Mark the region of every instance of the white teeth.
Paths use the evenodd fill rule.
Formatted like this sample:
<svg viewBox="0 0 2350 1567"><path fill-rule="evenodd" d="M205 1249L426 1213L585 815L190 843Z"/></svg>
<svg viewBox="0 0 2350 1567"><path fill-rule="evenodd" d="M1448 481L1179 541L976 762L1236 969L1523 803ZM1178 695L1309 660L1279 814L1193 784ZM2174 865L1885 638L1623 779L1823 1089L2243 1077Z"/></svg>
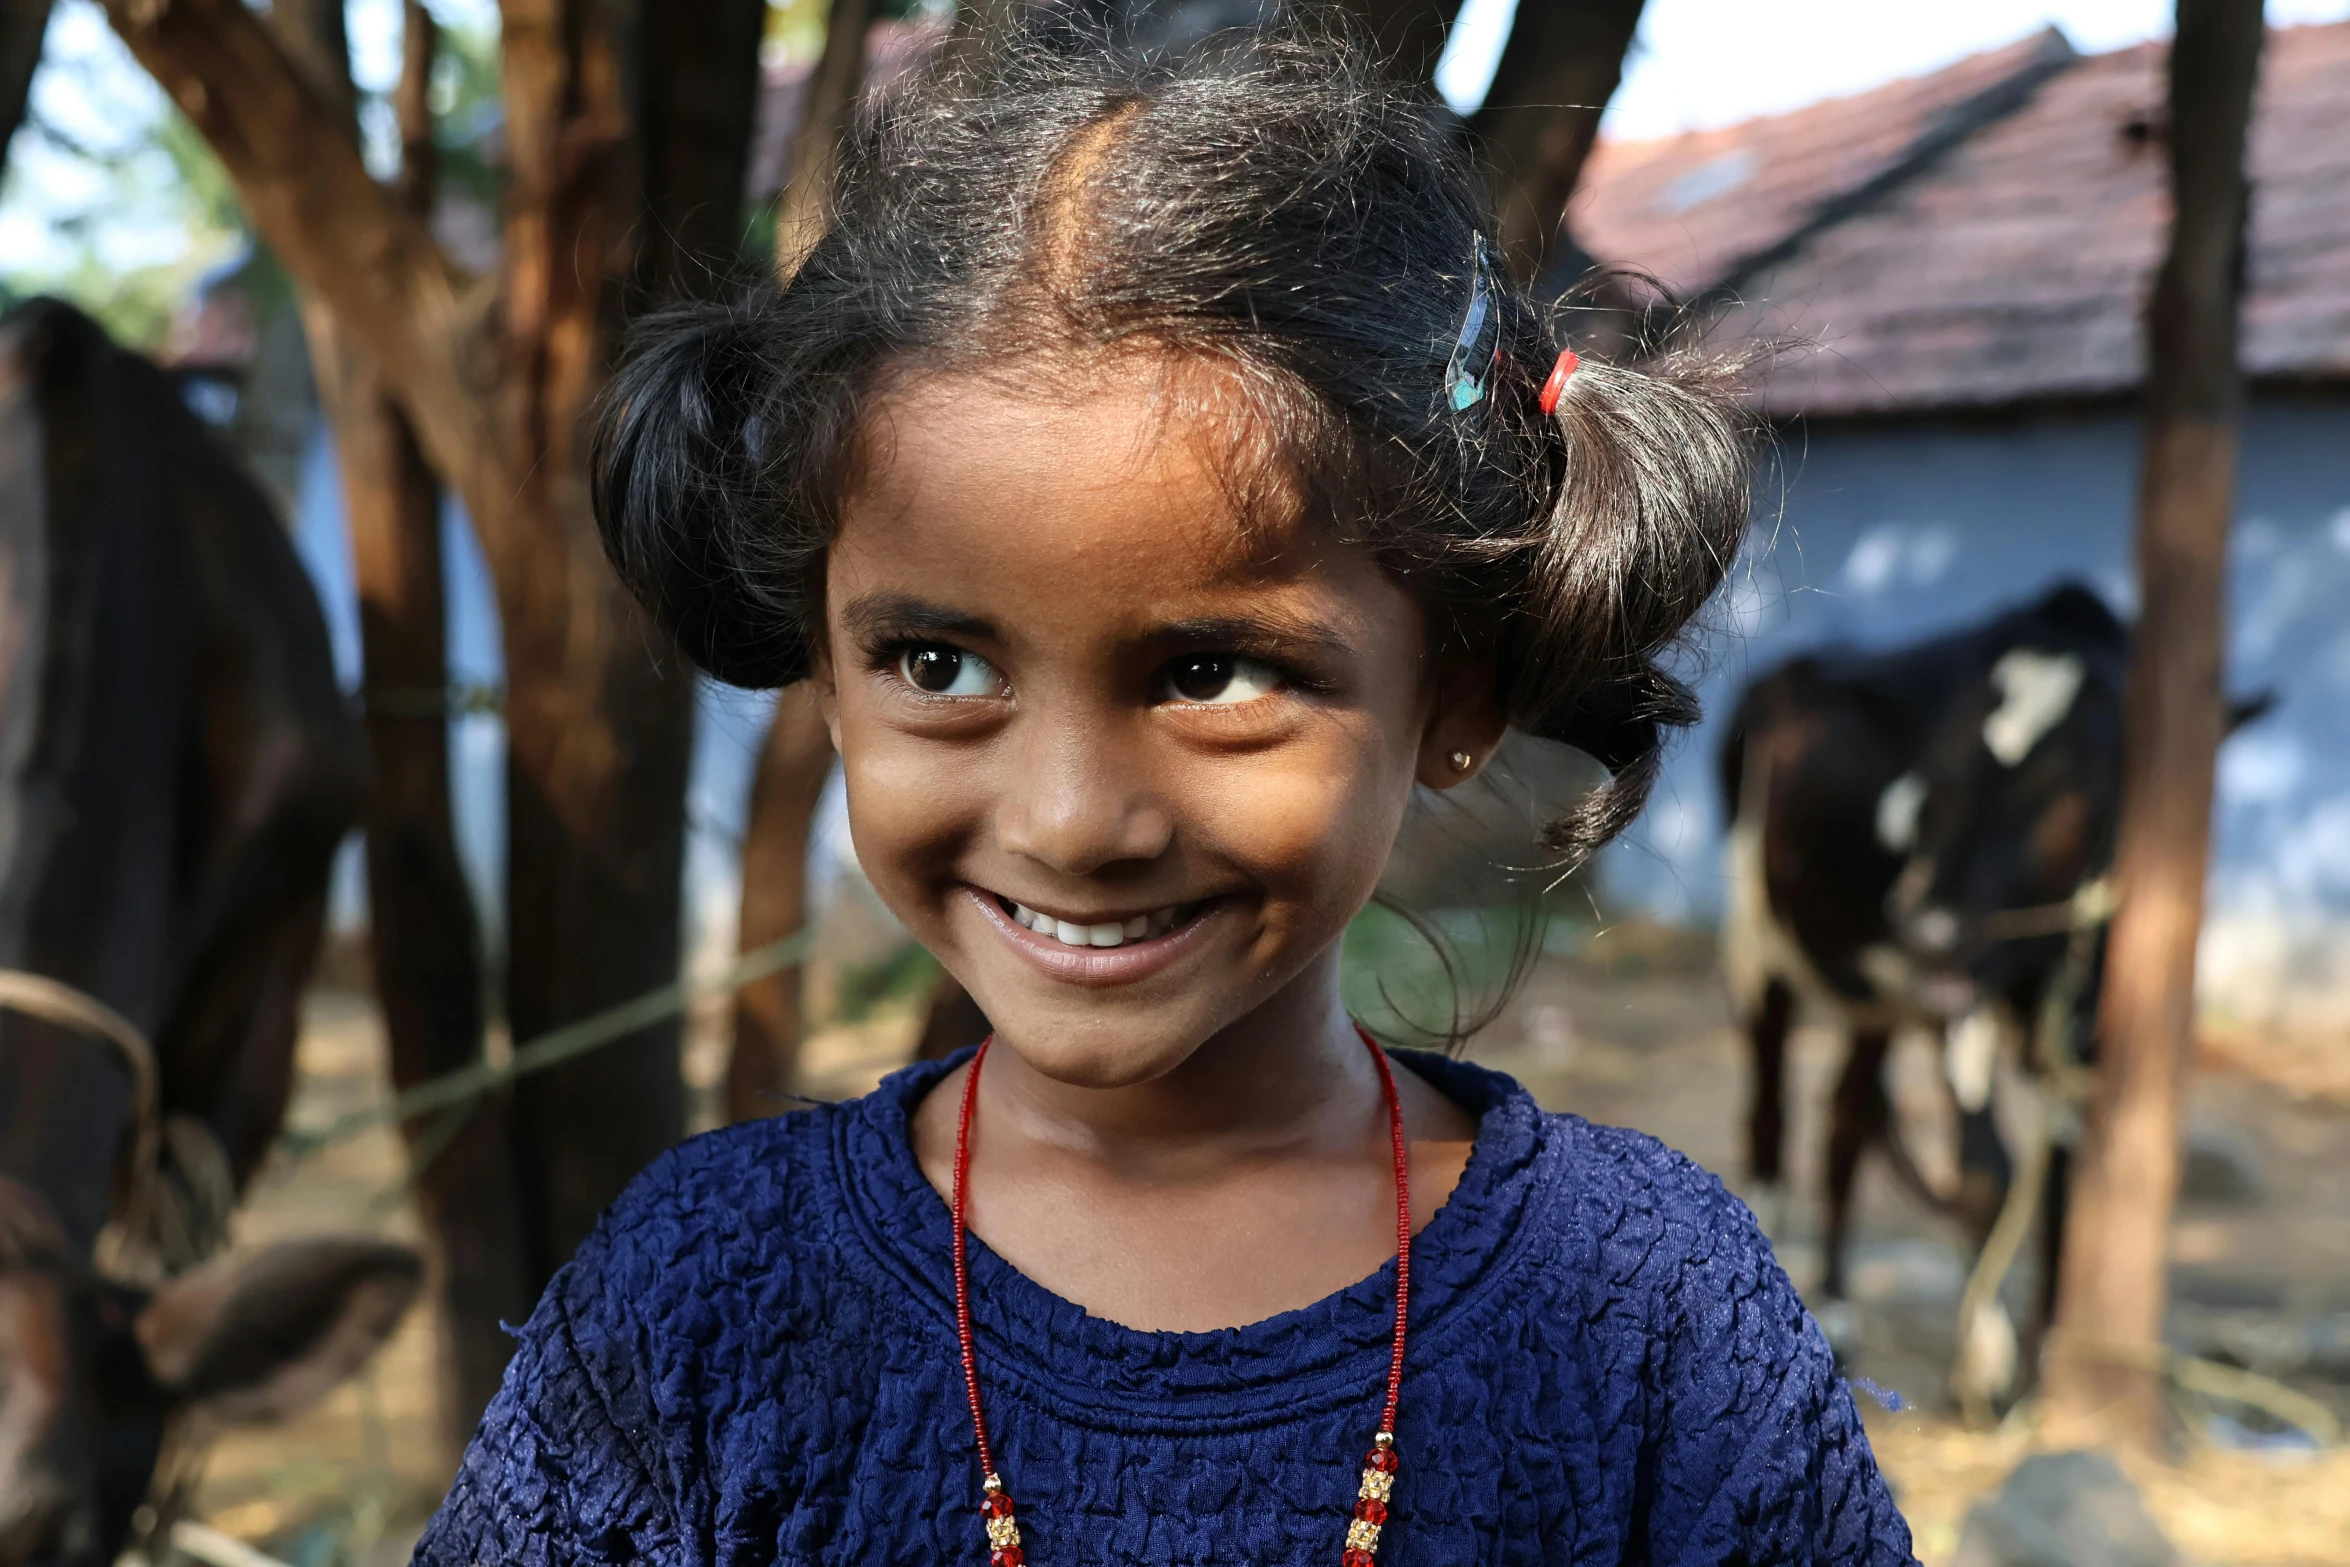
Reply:
<svg viewBox="0 0 2350 1567"><path fill-rule="evenodd" d="M1172 905L1121 921L1086 924L1060 920L1019 903L1007 901L1013 919L1024 927L1071 947L1112 948L1165 934L1197 911L1199 904Z"/></svg>

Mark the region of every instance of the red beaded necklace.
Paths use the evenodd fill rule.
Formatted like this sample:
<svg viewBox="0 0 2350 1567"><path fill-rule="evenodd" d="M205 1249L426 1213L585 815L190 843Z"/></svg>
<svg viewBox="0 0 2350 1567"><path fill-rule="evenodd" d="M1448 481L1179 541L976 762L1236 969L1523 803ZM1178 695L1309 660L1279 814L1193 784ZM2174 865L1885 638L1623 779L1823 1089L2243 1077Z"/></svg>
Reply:
<svg viewBox="0 0 2350 1567"><path fill-rule="evenodd" d="M1383 1414L1365 1463L1341 1558L1341 1567L1375 1567L1375 1556L1399 1462L1393 1439L1403 1367L1409 1295L1411 1228L1407 1150L1401 1110L1392 1070L1383 1049L1358 1028L1378 1071L1390 1125L1397 1204L1397 1281L1392 1350ZM971 1318L965 1218L972 1122L980 1073L993 1035L973 1055L962 1093L952 1182L953 1266L959 1347L983 1481L981 1512L990 1549L990 1567L1025 1567L1013 1502L999 1478L982 1411Z"/></svg>

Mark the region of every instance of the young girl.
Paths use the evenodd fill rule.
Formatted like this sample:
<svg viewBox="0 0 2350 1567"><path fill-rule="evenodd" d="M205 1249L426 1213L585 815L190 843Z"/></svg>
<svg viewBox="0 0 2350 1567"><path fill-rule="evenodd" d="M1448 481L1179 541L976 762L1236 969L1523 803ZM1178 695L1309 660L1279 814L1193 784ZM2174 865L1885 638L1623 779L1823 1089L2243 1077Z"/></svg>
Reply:
<svg viewBox="0 0 2350 1567"><path fill-rule="evenodd" d="M976 998L997 1031L978 1051L898 1074L869 1097L696 1138L648 1170L549 1289L417 1560L432 1567L608 1562L1121 1564L1904 1563L1909 1543L1826 1347L1745 1210L1710 1176L1646 1137L1544 1113L1509 1079L1434 1055L1387 1055L1356 1030L1340 1003L1340 936L1373 892L1411 794L1474 778L1511 728L1591 752L1614 782L1551 829L1557 857L1582 856L1637 810L1665 733L1695 710L1657 662L1724 574L1745 522L1744 433L1715 373L1692 361L1640 373L1576 359L1500 267L1457 131L1342 45L1288 37L1158 69L1035 39L901 97L845 156L833 228L789 285L749 305L669 316L643 331L599 433L599 519L621 573L708 670L747 686L812 680L840 749L858 858L887 904Z"/></svg>

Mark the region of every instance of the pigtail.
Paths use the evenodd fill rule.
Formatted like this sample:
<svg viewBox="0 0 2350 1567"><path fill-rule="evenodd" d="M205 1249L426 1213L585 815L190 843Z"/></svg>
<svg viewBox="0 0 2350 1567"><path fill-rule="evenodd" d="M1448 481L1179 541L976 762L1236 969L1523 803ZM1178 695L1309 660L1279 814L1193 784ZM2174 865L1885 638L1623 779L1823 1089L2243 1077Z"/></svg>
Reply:
<svg viewBox="0 0 2350 1567"><path fill-rule="evenodd" d="M802 601L805 593L773 474L783 374L770 355L772 292L728 304L702 303L666 310L643 319L629 332L624 357L595 414L590 453L591 500L606 553L624 582L694 661L719 679L753 688L779 686L803 678L810 664Z"/></svg>
<svg viewBox="0 0 2350 1567"><path fill-rule="evenodd" d="M1668 732L1697 722L1700 707L1692 690L1662 666L1686 626L1720 585L1745 533L1753 425L1735 396L1743 367L1736 361L1675 352L1636 370L1585 359L1567 380L1550 417L1558 446L1557 485L1529 561L1504 698L1513 723L1530 734L1581 749L1606 766L1611 780L1547 826L1543 842L1567 867L1580 863L1636 817L1657 777Z"/></svg>

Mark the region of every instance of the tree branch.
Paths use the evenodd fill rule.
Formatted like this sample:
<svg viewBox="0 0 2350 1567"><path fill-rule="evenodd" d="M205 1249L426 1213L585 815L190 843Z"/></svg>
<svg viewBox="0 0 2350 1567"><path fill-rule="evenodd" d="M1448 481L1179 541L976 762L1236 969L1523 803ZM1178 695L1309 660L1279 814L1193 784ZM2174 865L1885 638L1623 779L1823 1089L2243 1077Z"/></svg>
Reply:
<svg viewBox="0 0 2350 1567"><path fill-rule="evenodd" d="M322 299L363 350L381 366L434 468L470 498L480 492L492 451L480 437L487 411L467 367L486 357L481 316L468 297L467 281L442 253L425 225L368 174L342 118L261 19L238 0L105 0L109 18L132 52L194 123L233 178L263 239L302 285Z"/></svg>

